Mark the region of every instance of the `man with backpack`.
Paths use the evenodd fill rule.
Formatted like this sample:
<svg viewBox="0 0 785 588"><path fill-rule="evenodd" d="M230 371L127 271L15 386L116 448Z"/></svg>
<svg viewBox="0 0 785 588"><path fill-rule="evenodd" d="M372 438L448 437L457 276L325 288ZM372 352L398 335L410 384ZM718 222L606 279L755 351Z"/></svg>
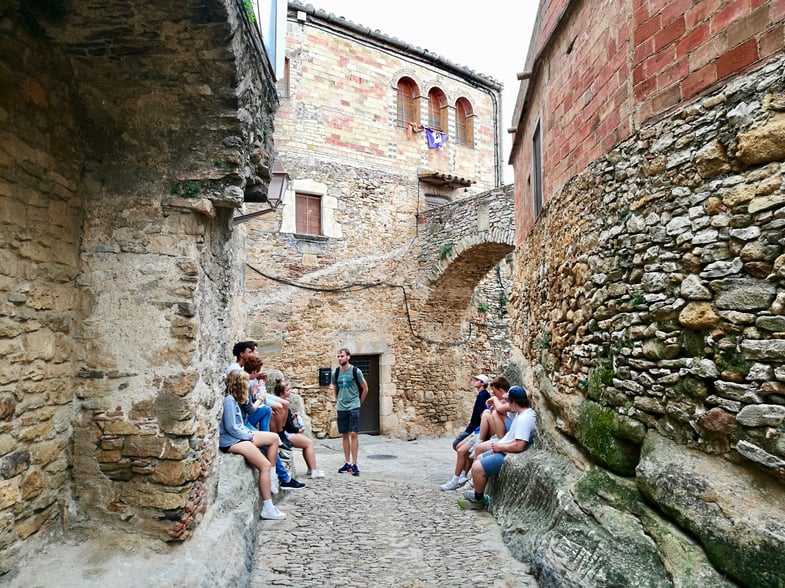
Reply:
<svg viewBox="0 0 785 588"><path fill-rule="evenodd" d="M356 476L360 474L357 464L359 441L358 437L360 408L368 393L368 386L360 369L349 363L350 351L343 347L337 354L339 366L333 373L331 383L335 390L338 429L342 436L345 464L339 469L338 473L351 473Z"/></svg>

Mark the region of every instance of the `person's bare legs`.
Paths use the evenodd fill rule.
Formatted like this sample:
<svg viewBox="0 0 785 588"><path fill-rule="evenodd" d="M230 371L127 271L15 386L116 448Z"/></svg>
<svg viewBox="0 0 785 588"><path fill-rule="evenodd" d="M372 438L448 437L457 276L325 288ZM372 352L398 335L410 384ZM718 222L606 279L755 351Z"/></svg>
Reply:
<svg viewBox="0 0 785 588"><path fill-rule="evenodd" d="M351 463L356 465L357 463L359 448L359 440L357 432L349 432L350 451L352 459Z"/></svg>
<svg viewBox="0 0 785 588"><path fill-rule="evenodd" d="M278 458L279 438L277 434L271 432L261 431L253 431L253 444L258 448L267 447L265 454L270 463L274 464Z"/></svg>
<svg viewBox="0 0 785 588"><path fill-rule="evenodd" d="M484 441L490 438L491 432L490 434L491 428L490 420L492 415L496 411L485 410L481 416L480 430L478 436L480 441Z"/></svg>
<svg viewBox="0 0 785 588"><path fill-rule="evenodd" d="M258 482L259 490L262 500L269 500L271 496L270 478L271 462L259 451L259 447L254 442L248 441L241 441L229 447L228 452L242 455L248 463L254 467L259 471ZM276 445L276 454L277 452L277 443Z"/></svg>
<svg viewBox="0 0 785 588"><path fill-rule="evenodd" d="M496 436L498 439L502 439L505 435L507 431L506 426L506 414L502 414L497 411L493 411L493 413L489 420L490 420L490 427L492 436Z"/></svg>
<svg viewBox="0 0 785 588"><path fill-rule="evenodd" d="M488 478L482 466L480 459L476 459L472 466L472 477L475 493L480 494L484 494L484 491L487 484Z"/></svg>
<svg viewBox="0 0 785 588"><path fill-rule="evenodd" d="M303 457L308 469L312 471L317 469L314 445L313 440L302 434L289 435L289 439L293 446L302 450Z"/></svg>
<svg viewBox="0 0 785 588"><path fill-rule="evenodd" d="M351 462L349 433L342 433L342 443L345 460L344 459L345 463L354 463Z"/></svg>
<svg viewBox="0 0 785 588"><path fill-rule="evenodd" d="M270 430L275 433L279 433L284 429L288 414L288 409L289 403L283 399L282 401L273 403L271 407L272 411L270 426Z"/></svg>
<svg viewBox="0 0 785 588"><path fill-rule="evenodd" d="M456 459L456 464L454 472L454 475L459 476L465 472L468 473L470 465L468 456L471 448L471 443L461 442L456 449L457 454Z"/></svg>

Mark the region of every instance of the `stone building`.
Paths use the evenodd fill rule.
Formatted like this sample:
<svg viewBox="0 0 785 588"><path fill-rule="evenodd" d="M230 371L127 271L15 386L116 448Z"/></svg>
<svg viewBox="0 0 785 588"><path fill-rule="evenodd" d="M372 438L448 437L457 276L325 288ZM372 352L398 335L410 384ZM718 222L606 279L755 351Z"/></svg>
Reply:
<svg viewBox="0 0 785 588"><path fill-rule="evenodd" d="M503 479L528 500L501 499L497 513L508 513L511 541L522 557L535 558L540 572L555 582L587 585L785 586L785 187L785 2L634 0L617 1L545 0L541 4L517 101L511 157L515 172L516 240L511 307L511 340L533 366L530 384L536 396L542 442L551 455L531 451ZM520 519L550 520L522 529Z"/></svg>
<svg viewBox="0 0 785 588"><path fill-rule="evenodd" d="M150 3L133 0L121 3L4 1L0 10L0 547L3 552L0 574L12 566L14 549L39 530L91 526L145 534L171 541L187 538L203 513L215 487L216 433L222 371L233 339L243 330L243 234L230 222L249 185L267 186L272 143L272 114L277 102L273 75L261 41L239 3L219 0L194 3Z"/></svg>
<svg viewBox="0 0 785 588"><path fill-rule="evenodd" d="M503 259L512 249L511 219L502 221L501 233L495 234L489 220L495 217L485 195L492 189L501 190L500 83L427 51L299 2L289 2L285 76L279 82L280 106L275 117L276 166L291 178L276 213L259 216L247 222L249 238L247 284L249 336L258 342L266 365L280 370L301 391L315 435L336 435L332 396L319 374L329 379L339 347L348 347L370 382L370 393L361 415L361 432L410 436L448 431L464 426L474 396L467 386L471 373L499 371L508 363L506 292L509 288L509 265ZM455 236L433 250L433 231ZM440 279L442 262L454 262L451 277ZM508 211L512 200L501 198Z"/></svg>

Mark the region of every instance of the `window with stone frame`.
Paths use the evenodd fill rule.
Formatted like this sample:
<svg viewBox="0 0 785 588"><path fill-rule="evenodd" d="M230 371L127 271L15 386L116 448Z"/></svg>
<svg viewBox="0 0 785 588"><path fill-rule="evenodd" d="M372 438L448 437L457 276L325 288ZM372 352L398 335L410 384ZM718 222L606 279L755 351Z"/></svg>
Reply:
<svg viewBox="0 0 785 588"><path fill-rule="evenodd" d="M448 129L448 116L447 99L445 94L441 89L434 87L428 92L428 127L434 129L447 133Z"/></svg>
<svg viewBox="0 0 785 588"><path fill-rule="evenodd" d="M296 202L295 206L296 218L296 233L304 235L314 235L318 236L322 235L322 199L320 195L316 195L303 193L296 193Z"/></svg>
<svg viewBox="0 0 785 588"><path fill-rule="evenodd" d="M419 124L420 118L418 103L419 94L419 90L415 82L411 79L407 77L402 77L397 84L397 125L400 127L405 127L410 123Z"/></svg>
<svg viewBox="0 0 785 588"><path fill-rule="evenodd" d="M468 146L474 148L474 131L473 126L474 116L471 104L466 98L460 98L456 101L455 110L455 123L456 127L455 136L457 144Z"/></svg>

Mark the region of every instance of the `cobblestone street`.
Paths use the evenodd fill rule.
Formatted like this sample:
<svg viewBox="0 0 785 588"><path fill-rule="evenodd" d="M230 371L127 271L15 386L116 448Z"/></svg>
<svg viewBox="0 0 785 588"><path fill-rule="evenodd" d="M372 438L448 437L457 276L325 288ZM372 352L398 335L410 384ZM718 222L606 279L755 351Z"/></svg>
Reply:
<svg viewBox="0 0 785 588"><path fill-rule="evenodd" d="M402 587L461 586L534 587L538 584L528 573L529 567L513 558L504 544L494 518L486 512L463 511L456 504L461 492L442 492L437 485L450 478L454 455L449 439L405 441L362 435L360 445L360 477L336 473L344 461L340 439L316 440L318 466L328 474L325 479L307 480L300 451L293 452L299 479L307 484L304 489L288 491L277 506L288 515L286 521L261 521L259 547L255 557L252 585L257 588L268 586L389 586Z"/></svg>

